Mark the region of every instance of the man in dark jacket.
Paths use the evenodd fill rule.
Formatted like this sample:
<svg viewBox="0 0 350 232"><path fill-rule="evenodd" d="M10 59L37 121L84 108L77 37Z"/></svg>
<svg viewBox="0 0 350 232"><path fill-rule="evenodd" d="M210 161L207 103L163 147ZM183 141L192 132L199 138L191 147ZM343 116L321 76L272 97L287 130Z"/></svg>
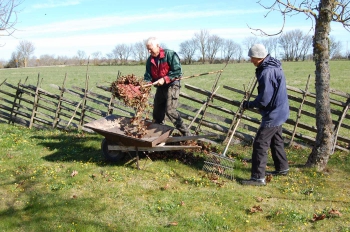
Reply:
<svg viewBox="0 0 350 232"><path fill-rule="evenodd" d="M260 44L255 44L249 50L248 55L251 59L251 61L256 67L256 76L258 83L258 96L252 101L247 101L242 104L245 109L252 108L257 108L262 116L261 124L258 130L253 143L251 178L248 180L244 180L240 183L244 185L266 185L265 179L265 175L287 175L289 170L288 162L284 148L284 141L282 135L282 124L289 118L289 107L285 76L281 66L281 62L267 54L265 47ZM275 168L275 171L265 173L268 155L267 150L270 147Z"/></svg>
<svg viewBox="0 0 350 232"><path fill-rule="evenodd" d="M180 131L183 136L189 136L191 135L188 129L184 124L177 109L180 90L180 81L178 80L182 75L182 69L179 57L174 51L161 48L158 41L155 37L150 37L146 42L146 47L150 54L150 55L146 63L146 71L144 75L144 80L148 82L152 82L157 89L155 95L154 101L153 118L154 122L157 123L162 124L166 114L176 128Z"/></svg>

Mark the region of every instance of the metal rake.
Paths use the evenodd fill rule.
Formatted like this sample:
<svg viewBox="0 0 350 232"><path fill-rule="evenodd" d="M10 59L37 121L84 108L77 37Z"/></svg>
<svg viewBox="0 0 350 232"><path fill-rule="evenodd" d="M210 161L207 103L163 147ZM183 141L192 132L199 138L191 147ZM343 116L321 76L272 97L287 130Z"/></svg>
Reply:
<svg viewBox="0 0 350 232"><path fill-rule="evenodd" d="M250 97L252 94L254 90L257 83L257 79L256 79L254 84L252 84L252 82L255 77L253 77L252 80L249 85L249 91L245 91L246 93L243 99L240 104L238 111L238 113L237 111L233 120L234 129L232 131L227 144L223 153L224 154L219 154L212 152L206 157L206 161L204 161L204 163L203 170L209 172L217 174L227 178L231 180L234 180L234 162L235 160L230 158L226 156L226 153L230 144L234 134L240 122L240 120L244 112L243 103L245 101L249 101Z"/></svg>

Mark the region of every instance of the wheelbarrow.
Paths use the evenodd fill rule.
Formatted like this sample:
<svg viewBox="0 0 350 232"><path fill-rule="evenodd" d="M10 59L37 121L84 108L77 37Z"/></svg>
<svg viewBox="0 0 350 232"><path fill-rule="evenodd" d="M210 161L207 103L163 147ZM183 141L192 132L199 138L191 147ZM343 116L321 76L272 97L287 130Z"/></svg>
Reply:
<svg viewBox="0 0 350 232"><path fill-rule="evenodd" d="M139 170L139 152L155 152L190 149L198 149L202 146L194 145L167 145L167 143L172 143L190 140L197 140L201 138L213 137L210 135L182 136L176 136L174 137L170 136L175 128L166 125L158 124L149 121L145 121L146 132L142 138L138 138L126 135L124 129L125 125L130 124L131 118L115 115L109 115L109 116L90 122L84 125L84 127L88 128L105 137L104 138L101 143L102 154L105 160L115 162L120 161L127 153L132 154L132 156L136 156L137 163L137 167Z"/></svg>

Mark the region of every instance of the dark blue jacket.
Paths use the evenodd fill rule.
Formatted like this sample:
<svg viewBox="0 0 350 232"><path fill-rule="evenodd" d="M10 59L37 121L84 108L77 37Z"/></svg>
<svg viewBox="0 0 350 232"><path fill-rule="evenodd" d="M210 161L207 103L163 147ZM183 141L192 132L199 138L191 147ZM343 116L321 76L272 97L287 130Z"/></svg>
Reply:
<svg viewBox="0 0 350 232"><path fill-rule="evenodd" d="M281 65L280 61L268 55L263 61L256 69L256 77L258 81L258 94L255 100L249 102L249 108L258 108L262 117L261 127L273 127L282 125L289 117L289 107L287 91L286 86L286 80Z"/></svg>

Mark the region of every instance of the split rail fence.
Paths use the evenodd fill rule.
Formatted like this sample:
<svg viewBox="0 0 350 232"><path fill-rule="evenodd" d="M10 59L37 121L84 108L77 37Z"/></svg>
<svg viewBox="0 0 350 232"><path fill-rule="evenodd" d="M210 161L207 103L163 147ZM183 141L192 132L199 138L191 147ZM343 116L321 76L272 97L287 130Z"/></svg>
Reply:
<svg viewBox="0 0 350 232"><path fill-rule="evenodd" d="M22 84L21 80L16 86L4 80L0 85L0 121L15 124L19 124L31 128L48 128L89 130L84 128L84 124L112 114L130 117L134 116L134 110L126 106L111 94L109 86L97 85L89 89L89 76L86 77L85 86L74 86L66 88L66 76L61 87L51 83L51 91L41 88L42 82L39 77L36 84L28 84L28 77ZM260 116L257 110L246 110L238 122L234 120L242 100L246 93L242 90L224 85L223 87L230 97L218 94L213 90L209 91L189 84L184 84L185 90L180 93L180 103L178 109L185 122L194 133L205 134L213 133L217 135L216 141L226 143L237 123L238 128L235 132L235 142L243 141L251 143L260 123ZM287 85L291 114L283 129L286 141L289 145L302 144L312 145L315 141L316 134L315 117L315 94L309 91L310 75L304 90ZM350 116L348 112L350 104L350 94L331 89L331 110L334 127L334 149L340 149L348 152L350 148ZM241 96L232 99L232 95Z"/></svg>

